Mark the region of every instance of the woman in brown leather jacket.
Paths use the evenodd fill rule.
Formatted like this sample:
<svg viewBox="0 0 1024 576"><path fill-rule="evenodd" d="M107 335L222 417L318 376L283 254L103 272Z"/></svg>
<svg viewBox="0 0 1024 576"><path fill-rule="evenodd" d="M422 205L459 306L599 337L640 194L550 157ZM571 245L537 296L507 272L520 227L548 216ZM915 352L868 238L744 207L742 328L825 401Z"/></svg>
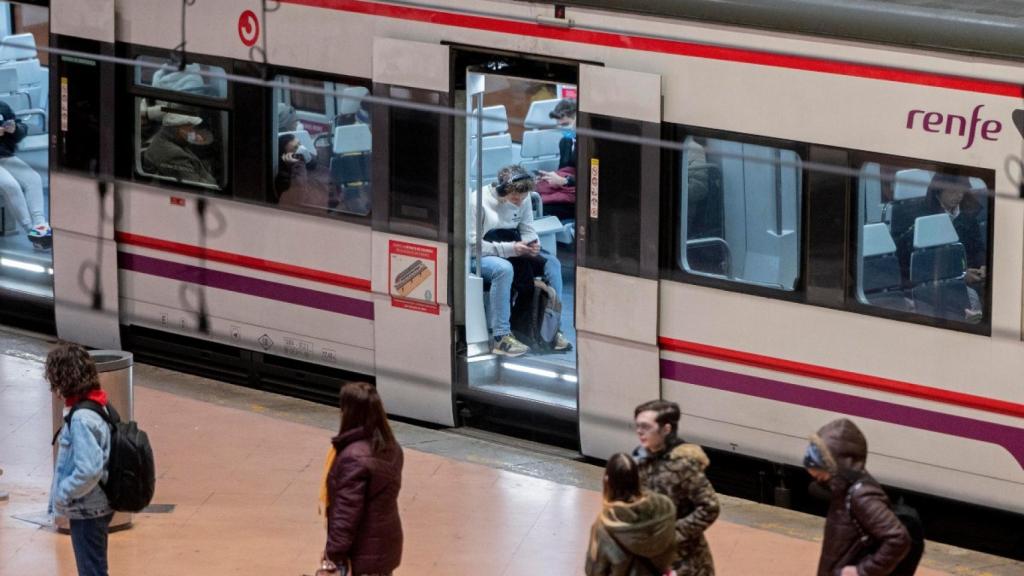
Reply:
<svg viewBox="0 0 1024 576"><path fill-rule="evenodd" d="M351 565L351 576L388 576L400 565L403 542L403 534L397 501L401 483L403 452L393 436L377 390L367 383L355 382L344 385L341 392L341 424L339 434L331 440L336 452L328 473L326 483L327 505L327 541L325 556L337 566Z"/></svg>
<svg viewBox="0 0 1024 576"><path fill-rule="evenodd" d="M825 425L813 436L805 454L804 465L817 482L828 486L831 496L817 576L889 576L909 550L911 542L907 530L893 512L887 496L878 483L865 469L868 442L854 423L847 419L837 419Z"/></svg>

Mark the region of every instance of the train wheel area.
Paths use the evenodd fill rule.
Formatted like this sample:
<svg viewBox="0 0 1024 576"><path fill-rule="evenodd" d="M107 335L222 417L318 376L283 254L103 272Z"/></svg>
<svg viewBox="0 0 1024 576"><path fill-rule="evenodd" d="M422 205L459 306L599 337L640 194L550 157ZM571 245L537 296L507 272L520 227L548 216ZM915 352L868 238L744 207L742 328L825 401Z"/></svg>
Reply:
<svg viewBox="0 0 1024 576"><path fill-rule="evenodd" d="M263 574L310 574L324 545L323 519L317 515L317 493L328 442L337 429L337 408L214 381L136 362L135 367L135 419L149 432L156 454L158 481L153 506L134 518L134 527L111 534L109 553L111 574L222 574L246 565ZM592 523L601 507L601 467L577 459L576 453L471 429L430 429L404 422L391 422L407 457L399 505L406 536L403 562L395 574L581 574ZM10 500L0 504L0 575L74 573L74 560L68 536L43 527L51 476L51 395L42 375L43 359L53 343L29 334L0 330L0 452L3 456L0 491L10 492ZM722 495L722 514L707 534L720 576L755 574L784 576L815 573L823 525L821 518ZM1021 574L1024 563L928 542L920 576Z"/></svg>

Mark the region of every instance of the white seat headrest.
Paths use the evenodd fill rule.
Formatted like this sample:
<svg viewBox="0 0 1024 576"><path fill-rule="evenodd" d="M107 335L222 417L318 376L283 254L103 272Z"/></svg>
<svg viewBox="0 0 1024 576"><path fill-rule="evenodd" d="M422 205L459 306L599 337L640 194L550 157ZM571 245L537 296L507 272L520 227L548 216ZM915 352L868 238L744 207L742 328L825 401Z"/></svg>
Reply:
<svg viewBox="0 0 1024 576"><path fill-rule="evenodd" d="M506 107L503 105L483 107L483 133L485 136L495 134L499 134L508 132L508 119ZM474 110L470 110L470 116L467 116L466 121L470 128L470 133L472 137L476 137L477 121Z"/></svg>
<svg viewBox="0 0 1024 576"><path fill-rule="evenodd" d="M918 169L908 169L895 172L895 179L893 190L893 200L901 200L926 196L928 187L935 173L933 171Z"/></svg>
<svg viewBox="0 0 1024 576"><path fill-rule="evenodd" d="M863 226L863 236L862 240L863 246L863 257L868 257L896 253L896 246L891 236L887 225L883 223L874 223Z"/></svg>
<svg viewBox="0 0 1024 576"><path fill-rule="evenodd" d="M344 115L355 114L360 109L362 101L361 98L369 94L369 90L363 86L353 86L342 89L338 99L338 115Z"/></svg>
<svg viewBox="0 0 1024 576"><path fill-rule="evenodd" d="M528 131L523 133L521 156L524 158L530 158L544 156L555 155L559 153L559 142L562 137L561 131L556 129Z"/></svg>
<svg viewBox="0 0 1024 576"><path fill-rule="evenodd" d="M941 213L932 215L919 217L915 220L913 243L915 249L934 247L959 242L959 237L948 214Z"/></svg>
<svg viewBox="0 0 1024 576"><path fill-rule="evenodd" d="M561 99L550 99L548 100L541 100L532 102L530 106L524 123L526 129L538 129L549 128L557 126L557 122L549 116L550 113Z"/></svg>
<svg viewBox="0 0 1024 576"><path fill-rule="evenodd" d="M29 33L5 36L0 44L0 61L32 59L38 57L34 34Z"/></svg>
<svg viewBox="0 0 1024 576"><path fill-rule="evenodd" d="M372 139L369 125L363 124L354 124L336 127L334 134L333 150L334 154L343 154L361 152L369 152L372 147Z"/></svg>
<svg viewBox="0 0 1024 576"><path fill-rule="evenodd" d="M514 163L513 149L510 147L503 147L487 148L483 149L483 175L485 178L494 177L500 169ZM477 163L475 159L471 168L470 177L475 178L477 174Z"/></svg>

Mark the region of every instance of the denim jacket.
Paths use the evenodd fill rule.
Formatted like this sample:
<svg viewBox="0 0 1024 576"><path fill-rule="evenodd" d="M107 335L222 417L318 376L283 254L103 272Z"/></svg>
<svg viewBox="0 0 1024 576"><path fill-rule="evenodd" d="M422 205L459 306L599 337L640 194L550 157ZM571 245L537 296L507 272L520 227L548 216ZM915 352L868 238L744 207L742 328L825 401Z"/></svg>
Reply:
<svg viewBox="0 0 1024 576"><path fill-rule="evenodd" d="M110 427L97 413L87 409L78 409L73 416L69 425L62 428L58 437L58 450L52 486L50 492L49 513L73 519L85 519L105 516L112 513L108 500L100 485L107 477L106 467L110 453Z"/></svg>

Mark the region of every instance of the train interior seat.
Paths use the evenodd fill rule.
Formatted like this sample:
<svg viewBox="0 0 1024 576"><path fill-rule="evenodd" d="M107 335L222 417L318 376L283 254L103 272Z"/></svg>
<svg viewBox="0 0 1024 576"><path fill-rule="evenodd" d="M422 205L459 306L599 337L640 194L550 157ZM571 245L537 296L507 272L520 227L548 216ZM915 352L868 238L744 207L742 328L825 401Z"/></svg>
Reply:
<svg viewBox="0 0 1024 576"><path fill-rule="evenodd" d="M0 67L0 101L5 102L14 112L32 108L32 101L29 93L21 89L19 83L17 69L9 67Z"/></svg>
<svg viewBox="0 0 1024 576"><path fill-rule="evenodd" d="M981 232L982 243L987 253L988 241L988 212L991 193L986 184L982 179L972 176L969 180L971 187L971 194L977 202L980 207L977 218Z"/></svg>
<svg viewBox="0 0 1024 576"><path fill-rule="evenodd" d="M362 98L369 94L369 89L364 86L348 86L340 90L340 94L336 97L335 104L336 116L335 121L335 125L344 125L357 123L361 120L360 116L363 111L362 106Z"/></svg>
<svg viewBox="0 0 1024 576"><path fill-rule="evenodd" d="M514 163L519 158L519 145L513 143L508 124L507 110L504 105L483 107L482 135L483 155L483 183L487 184L495 179L501 167ZM477 188L478 161L476 140L477 136L477 123L475 119L468 117L467 122L470 129L469 156L470 160L469 189L470 193Z"/></svg>
<svg viewBox="0 0 1024 576"><path fill-rule="evenodd" d="M527 130L540 130L557 127L557 123L554 119L550 118L550 112L554 110L560 99L539 100L530 103L527 115L524 121L524 125Z"/></svg>
<svg viewBox="0 0 1024 576"><path fill-rule="evenodd" d="M560 158L559 153L559 143L562 137L561 131L554 129L545 129L543 130L531 130L523 132L522 146L520 152L522 166L530 172L541 170L546 171L557 171Z"/></svg>
<svg viewBox="0 0 1024 576"><path fill-rule="evenodd" d="M861 224L867 224L881 222L883 218L882 185L881 178L881 167L879 163L871 162L866 164L861 168L858 183L861 213Z"/></svg>
<svg viewBox="0 0 1024 576"><path fill-rule="evenodd" d="M904 169L896 172L894 176L892 201L883 206L883 220L889 222L892 235L897 238L914 224L914 219L924 211L928 186L935 173L929 170L917 169Z"/></svg>
<svg viewBox="0 0 1024 576"><path fill-rule="evenodd" d="M859 280L859 301L873 305L897 310L909 310L909 303L903 291L899 261L896 246L886 225L880 222L867 224L862 228L862 270Z"/></svg>
<svg viewBox="0 0 1024 576"><path fill-rule="evenodd" d="M927 310L934 316L957 320L965 320L965 312L971 305L965 278L965 251L948 215L944 213L918 217L914 224L913 249L910 259L910 280L915 304Z"/></svg>
<svg viewBox="0 0 1024 576"><path fill-rule="evenodd" d="M365 124L352 124L334 128L332 156L330 162L330 172L332 183L337 186L347 210L368 214L368 202L371 184L370 161L372 142L370 127Z"/></svg>
<svg viewBox="0 0 1024 576"><path fill-rule="evenodd" d="M11 68L15 70L17 75L20 89L30 96L30 106L46 110L48 99L48 69L40 65L34 35L30 33L5 36L0 45L0 68Z"/></svg>

